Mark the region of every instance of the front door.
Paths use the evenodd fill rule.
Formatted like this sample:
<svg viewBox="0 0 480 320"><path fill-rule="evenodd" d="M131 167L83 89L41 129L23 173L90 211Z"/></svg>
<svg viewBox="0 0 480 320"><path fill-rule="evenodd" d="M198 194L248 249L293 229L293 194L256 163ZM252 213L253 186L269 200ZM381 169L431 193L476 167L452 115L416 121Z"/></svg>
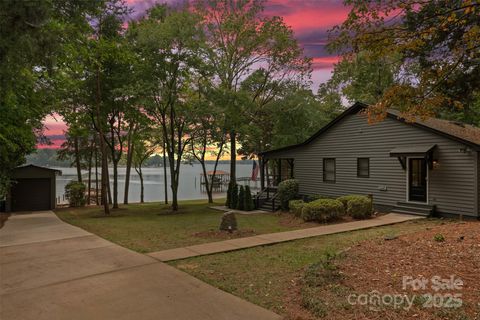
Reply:
<svg viewBox="0 0 480 320"><path fill-rule="evenodd" d="M415 158L410 158L408 164L409 170L408 175L408 195L409 201L422 202L427 202L427 164L425 159Z"/></svg>

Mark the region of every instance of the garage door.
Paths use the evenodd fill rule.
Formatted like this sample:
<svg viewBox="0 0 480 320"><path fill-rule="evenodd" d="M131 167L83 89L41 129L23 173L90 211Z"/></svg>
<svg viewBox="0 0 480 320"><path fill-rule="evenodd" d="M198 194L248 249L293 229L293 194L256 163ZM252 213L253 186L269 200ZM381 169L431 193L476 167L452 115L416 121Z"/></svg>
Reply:
<svg viewBox="0 0 480 320"><path fill-rule="evenodd" d="M47 210L51 209L50 202L51 190L50 179L46 178L38 178L36 179L18 179L16 183L13 185L12 192L12 211L28 211Z"/></svg>

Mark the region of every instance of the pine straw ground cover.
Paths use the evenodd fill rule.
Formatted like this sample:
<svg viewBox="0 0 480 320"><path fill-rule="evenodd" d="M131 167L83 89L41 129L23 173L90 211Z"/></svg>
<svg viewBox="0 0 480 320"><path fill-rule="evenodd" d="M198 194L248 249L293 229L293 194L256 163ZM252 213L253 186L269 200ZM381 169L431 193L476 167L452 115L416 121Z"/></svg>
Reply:
<svg viewBox="0 0 480 320"><path fill-rule="evenodd" d="M228 292L276 312L291 320L313 319L479 319L480 285L480 223L433 219L424 219L389 226L299 240L280 244L182 260L170 263L178 268ZM452 274L464 281L462 290L445 290L438 293L461 293L464 306L458 309L440 308L422 308L427 301L419 295L425 293L436 293L431 290L417 291L402 289L402 276L430 279L433 275L448 279ZM377 308L349 304L347 299L350 294L371 293L374 289L383 294L405 294L411 299L417 296L410 310L388 306Z"/></svg>
<svg viewBox="0 0 480 320"><path fill-rule="evenodd" d="M302 315L297 319L309 319L317 317L329 319L412 319L480 319L480 222L466 222L437 226L423 231L391 238L364 241L348 249L335 257L327 257L321 262L307 269L295 289L292 301L289 305L293 310L295 304L305 306L307 310L299 310ZM412 279L424 281L425 286L416 288L412 287ZM457 286L451 286L451 279L455 279ZM368 303L360 297L362 295L369 298ZM391 297L398 297L396 306ZM356 305L349 304L348 295Z"/></svg>

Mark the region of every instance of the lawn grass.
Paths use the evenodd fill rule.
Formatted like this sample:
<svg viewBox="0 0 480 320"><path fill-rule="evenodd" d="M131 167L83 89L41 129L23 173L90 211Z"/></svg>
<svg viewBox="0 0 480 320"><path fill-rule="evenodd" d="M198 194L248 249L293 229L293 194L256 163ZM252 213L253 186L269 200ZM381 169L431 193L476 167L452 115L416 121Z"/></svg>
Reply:
<svg viewBox="0 0 480 320"><path fill-rule="evenodd" d="M179 214L170 214L169 206L159 203L153 203L122 205L116 210L112 210L111 216L105 217L100 207L69 208L59 209L55 211L58 217L66 222L79 227L106 239L133 250L144 253L222 240L214 238L200 237L194 233L218 230L223 212L209 208L213 204L209 204L204 200L181 201ZM247 215L236 214L239 230L250 230L257 234L286 231L303 227L294 225L282 224L280 215L263 213ZM224 200L216 200L215 206L223 204Z"/></svg>
<svg viewBox="0 0 480 320"><path fill-rule="evenodd" d="M304 273L305 268L313 263L317 263L333 253L344 250L364 240L417 232L444 222L438 219L421 219L393 225L337 234L316 237L267 246L257 247L249 249L187 259L171 262L170 264L214 286L261 306L272 310L280 314L286 314L285 307L291 293L292 287Z"/></svg>

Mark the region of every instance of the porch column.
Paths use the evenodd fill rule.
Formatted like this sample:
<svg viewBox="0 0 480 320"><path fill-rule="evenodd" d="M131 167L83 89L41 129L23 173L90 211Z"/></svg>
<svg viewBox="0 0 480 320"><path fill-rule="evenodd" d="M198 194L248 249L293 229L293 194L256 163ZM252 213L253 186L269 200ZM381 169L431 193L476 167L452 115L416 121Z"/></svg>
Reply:
<svg viewBox="0 0 480 320"><path fill-rule="evenodd" d="M282 175L281 168L282 170L281 164L281 160L280 158L276 161L278 161L277 165L278 171L278 175L277 184L279 184L282 180Z"/></svg>
<svg viewBox="0 0 480 320"><path fill-rule="evenodd" d="M266 179L267 185L267 187L270 186L270 178L268 165L269 159L268 159L264 162L265 172Z"/></svg>
<svg viewBox="0 0 480 320"><path fill-rule="evenodd" d="M264 157L259 157L260 175L261 190L263 190L265 187L265 164L263 158Z"/></svg>

